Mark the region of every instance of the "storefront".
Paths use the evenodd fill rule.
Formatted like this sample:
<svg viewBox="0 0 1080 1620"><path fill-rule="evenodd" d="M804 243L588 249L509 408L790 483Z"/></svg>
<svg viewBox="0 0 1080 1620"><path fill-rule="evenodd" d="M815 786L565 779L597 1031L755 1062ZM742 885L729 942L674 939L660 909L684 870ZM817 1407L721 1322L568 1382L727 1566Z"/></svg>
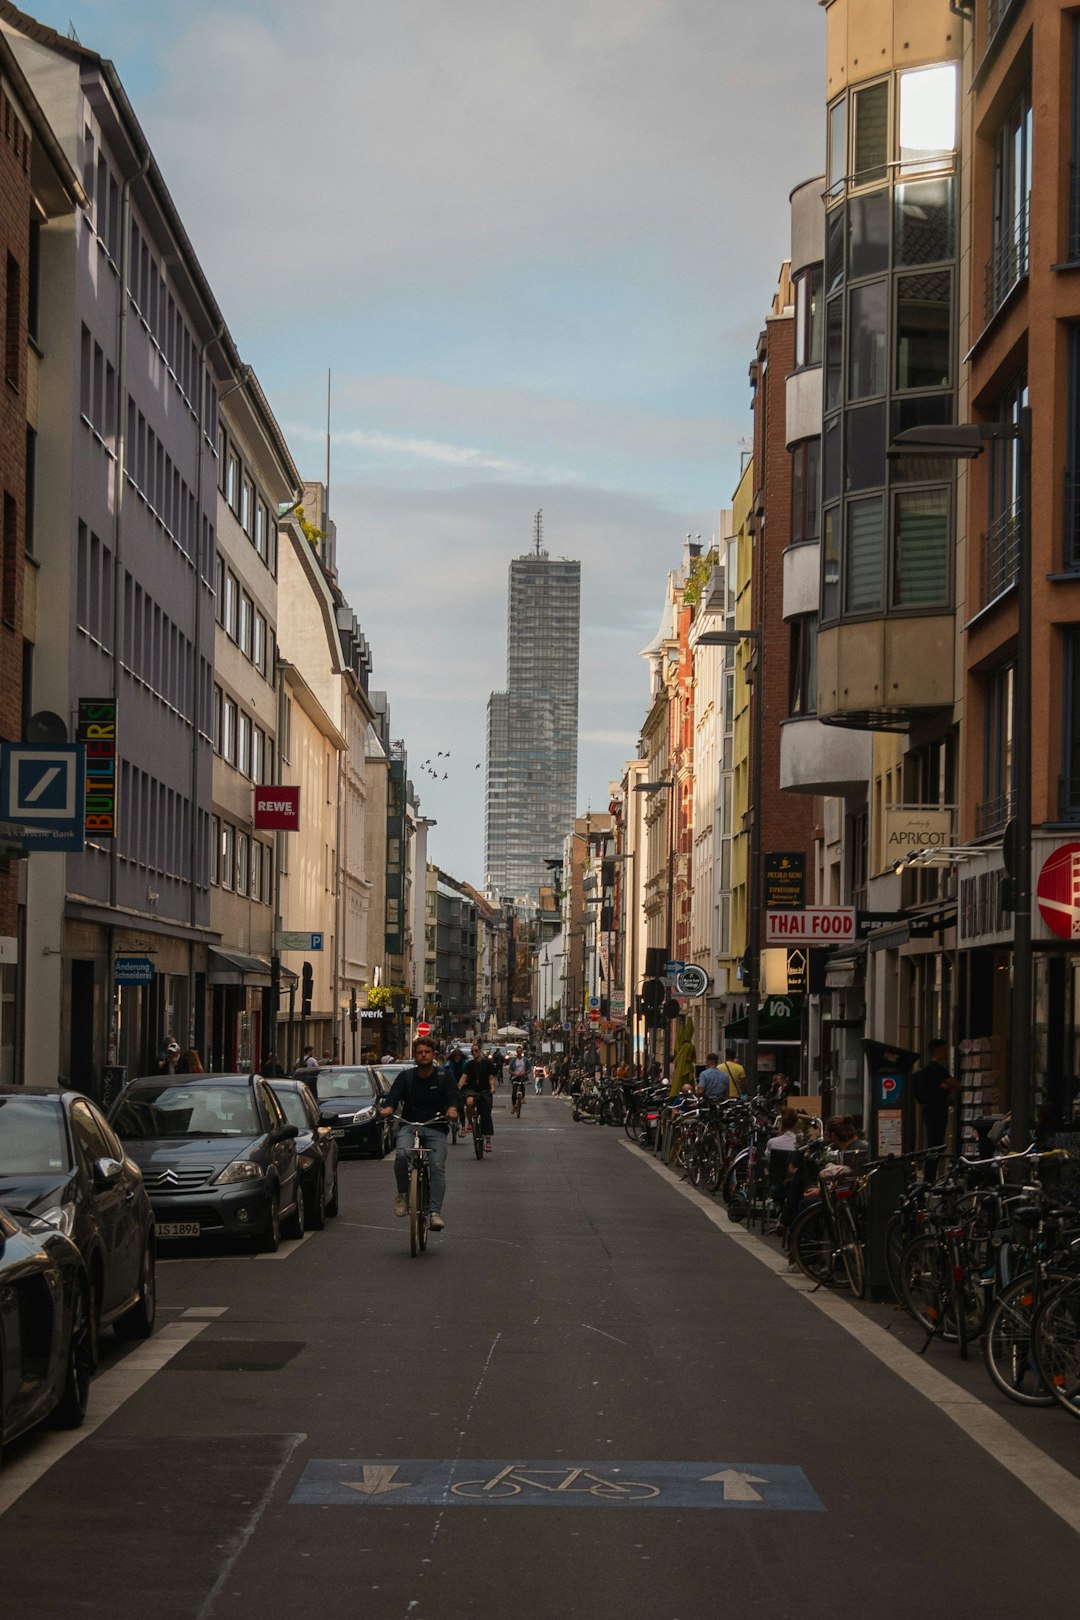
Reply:
<svg viewBox="0 0 1080 1620"><path fill-rule="evenodd" d="M213 946L209 952L209 981L211 1004L209 1058L206 1067L220 1073L250 1073L260 1068L266 1048L263 1043L265 992L269 991L272 982L271 963L263 958Z"/></svg>

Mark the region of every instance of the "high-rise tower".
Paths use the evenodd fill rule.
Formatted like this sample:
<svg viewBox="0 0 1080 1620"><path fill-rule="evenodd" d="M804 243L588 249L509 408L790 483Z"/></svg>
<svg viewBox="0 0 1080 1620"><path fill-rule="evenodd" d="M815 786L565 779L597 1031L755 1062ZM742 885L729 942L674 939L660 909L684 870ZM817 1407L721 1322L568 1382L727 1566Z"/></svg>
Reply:
<svg viewBox="0 0 1080 1620"><path fill-rule="evenodd" d="M488 707L485 863L485 887L492 896L534 899L547 876L544 860L559 855L566 833L572 828L576 806L580 597L580 562L551 558L542 543L542 513L537 513L533 550L510 563L507 648L507 690L491 694Z"/></svg>

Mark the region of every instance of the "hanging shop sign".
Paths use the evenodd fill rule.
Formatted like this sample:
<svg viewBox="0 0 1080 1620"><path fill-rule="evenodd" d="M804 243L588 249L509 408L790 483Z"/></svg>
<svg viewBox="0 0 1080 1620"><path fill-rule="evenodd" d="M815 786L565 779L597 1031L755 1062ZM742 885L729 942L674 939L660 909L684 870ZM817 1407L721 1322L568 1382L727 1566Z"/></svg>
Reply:
<svg viewBox="0 0 1080 1620"><path fill-rule="evenodd" d="M801 852L764 852L764 892L766 909L799 909L805 905L806 856Z"/></svg>
<svg viewBox="0 0 1080 1620"><path fill-rule="evenodd" d="M295 831L299 829L300 786L261 786L255 788L254 827L258 830Z"/></svg>
<svg viewBox="0 0 1080 1620"><path fill-rule="evenodd" d="M1080 843L1068 843L1052 851L1042 864L1037 881L1036 893L1040 915L1048 928L1058 937L1072 941L1080 939Z"/></svg>
<svg viewBox="0 0 1080 1620"><path fill-rule="evenodd" d="M117 702L112 699L85 699L79 701L76 740L85 746L85 785L84 818L86 835L95 841L115 838L117 830Z"/></svg>
<svg viewBox="0 0 1080 1620"><path fill-rule="evenodd" d="M948 848L952 843L952 810L915 806L891 805L884 810L884 831L885 835L884 864L886 870L898 860L915 855L927 850Z"/></svg>

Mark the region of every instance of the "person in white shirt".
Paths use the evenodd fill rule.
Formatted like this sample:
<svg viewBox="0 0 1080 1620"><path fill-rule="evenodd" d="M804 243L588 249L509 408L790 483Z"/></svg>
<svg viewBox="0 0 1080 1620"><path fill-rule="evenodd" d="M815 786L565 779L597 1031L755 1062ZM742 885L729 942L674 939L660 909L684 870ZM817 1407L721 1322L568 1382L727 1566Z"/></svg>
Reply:
<svg viewBox="0 0 1080 1620"><path fill-rule="evenodd" d="M785 1109L781 1115L779 1133L767 1140L765 1152L766 1174L770 1199L774 1205L782 1205L784 1195L784 1187L798 1144L797 1129L799 1116L793 1109Z"/></svg>

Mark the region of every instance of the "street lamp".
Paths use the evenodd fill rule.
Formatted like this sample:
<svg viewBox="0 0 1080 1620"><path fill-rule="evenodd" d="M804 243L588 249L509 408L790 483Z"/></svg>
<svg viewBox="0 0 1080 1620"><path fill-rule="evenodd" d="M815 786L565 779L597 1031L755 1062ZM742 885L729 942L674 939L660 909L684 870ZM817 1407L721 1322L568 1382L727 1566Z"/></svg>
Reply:
<svg viewBox="0 0 1080 1620"><path fill-rule="evenodd" d="M1012 860L1014 941L1009 1062L1011 1123L1010 1139L1015 1149L1025 1147L1031 1132L1032 1097L1030 1056L1033 1007L1031 884L1032 846L1032 641L1031 504L1032 420L1030 406L1023 406L1015 422L992 422L906 429L895 437L887 455L893 457L923 453L966 461L980 456L988 443L1015 441L1019 452L1019 512L1017 570L1017 605L1018 613L1014 695Z"/></svg>
<svg viewBox="0 0 1080 1620"><path fill-rule="evenodd" d="M673 916L675 837L675 801L674 797L675 781L670 778L635 783L633 791L640 793L665 791L669 793L666 915L665 930L665 961L671 961L673 949ZM665 1013L663 1028L663 1058L665 1078L670 1078L671 1042L671 1022Z"/></svg>
<svg viewBox="0 0 1080 1620"><path fill-rule="evenodd" d="M760 1022L762 874L762 748L764 725L764 633L761 626L704 632L695 638L694 645L733 647L745 641L751 644L754 654L753 672L744 669L744 678L750 686L753 701L750 732L751 767L750 796L752 811L748 857L748 896L746 980L748 1002L746 1072L748 1084L753 1091L757 1083Z"/></svg>

